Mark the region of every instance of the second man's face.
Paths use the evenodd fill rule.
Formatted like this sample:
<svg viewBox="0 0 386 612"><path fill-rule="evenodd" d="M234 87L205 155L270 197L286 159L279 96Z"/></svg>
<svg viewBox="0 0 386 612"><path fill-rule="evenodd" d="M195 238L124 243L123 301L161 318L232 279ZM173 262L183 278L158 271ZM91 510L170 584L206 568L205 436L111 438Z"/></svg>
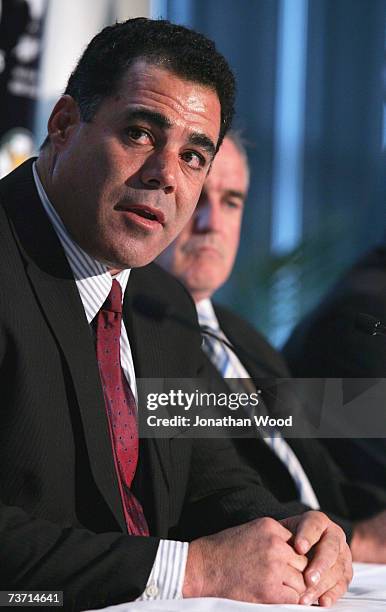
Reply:
<svg viewBox="0 0 386 612"><path fill-rule="evenodd" d="M220 125L220 105L217 94L207 87L183 79L162 68L138 58L128 70L116 94L103 100L91 122L80 121L76 103L68 95L59 103L51 118L51 141L55 147L50 196L70 233L82 248L97 259L115 269L142 266L153 260L175 237L191 216L198 199L218 141Z"/></svg>
<svg viewBox="0 0 386 612"><path fill-rule="evenodd" d="M248 171L245 159L230 139L226 137L215 159L204 185L197 207L191 219L177 238L161 256L158 261L162 266L181 280L196 301L211 296L227 279L232 269L238 249L244 201L248 187Z"/></svg>

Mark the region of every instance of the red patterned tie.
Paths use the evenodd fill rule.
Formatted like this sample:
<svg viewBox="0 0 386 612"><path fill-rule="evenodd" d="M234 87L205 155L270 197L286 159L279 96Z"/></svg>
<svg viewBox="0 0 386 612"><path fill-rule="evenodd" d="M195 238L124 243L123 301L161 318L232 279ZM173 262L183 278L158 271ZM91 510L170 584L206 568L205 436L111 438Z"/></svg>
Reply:
<svg viewBox="0 0 386 612"><path fill-rule="evenodd" d="M116 469L128 532L133 535L149 535L148 526L141 505L130 490L131 484L135 474L138 458L138 437L135 399L123 373L120 360L120 342L122 311L122 292L119 282L113 279L111 291L97 316L97 359L102 382Z"/></svg>

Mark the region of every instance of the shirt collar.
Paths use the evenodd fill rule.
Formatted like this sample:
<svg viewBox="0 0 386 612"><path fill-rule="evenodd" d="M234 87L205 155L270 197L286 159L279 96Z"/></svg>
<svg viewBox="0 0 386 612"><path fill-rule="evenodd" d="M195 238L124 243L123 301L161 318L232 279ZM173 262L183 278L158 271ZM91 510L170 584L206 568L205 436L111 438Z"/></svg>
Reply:
<svg viewBox="0 0 386 612"><path fill-rule="evenodd" d="M33 175L38 194L44 209L61 243L70 266L80 295L88 322L90 323L99 311L111 290L112 282L112 277L106 266L92 257L81 248L71 237L59 215L49 200L42 184L36 168L36 162L33 165ZM131 269L125 269L115 276L122 288L122 300L124 295L130 274Z"/></svg>

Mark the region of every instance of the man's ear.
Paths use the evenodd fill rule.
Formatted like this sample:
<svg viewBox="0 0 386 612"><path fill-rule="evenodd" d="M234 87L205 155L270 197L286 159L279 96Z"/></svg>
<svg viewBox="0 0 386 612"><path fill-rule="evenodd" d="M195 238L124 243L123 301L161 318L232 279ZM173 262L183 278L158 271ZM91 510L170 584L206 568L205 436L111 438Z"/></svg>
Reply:
<svg viewBox="0 0 386 612"><path fill-rule="evenodd" d="M52 143L56 150L60 150L65 147L74 130L80 124L80 114L78 105L72 97L68 95L64 95L57 101L48 121L48 134Z"/></svg>

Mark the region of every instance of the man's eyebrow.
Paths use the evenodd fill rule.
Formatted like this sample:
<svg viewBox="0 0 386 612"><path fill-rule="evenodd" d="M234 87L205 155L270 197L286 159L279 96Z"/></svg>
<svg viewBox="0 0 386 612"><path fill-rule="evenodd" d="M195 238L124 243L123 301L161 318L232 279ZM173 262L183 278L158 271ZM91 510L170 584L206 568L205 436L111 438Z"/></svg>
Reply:
<svg viewBox="0 0 386 612"><path fill-rule="evenodd" d="M135 120L142 120L153 124L162 129L170 129L172 126L172 122L164 115L155 111L139 108L134 108L127 111L125 115L126 119L130 121ZM213 160L216 152L216 147L210 138L204 134L197 132L193 132L188 139L188 144L199 146L205 149Z"/></svg>
<svg viewBox="0 0 386 612"><path fill-rule="evenodd" d="M139 109L134 108L127 111L125 118L130 121L133 120L142 120L153 124L162 129L170 129L172 126L172 124L168 118L161 113L154 111L138 108Z"/></svg>
<svg viewBox="0 0 386 612"><path fill-rule="evenodd" d="M188 139L188 143L193 145L200 146L208 152L212 159L214 158L216 152L216 148L214 144L210 138L204 134L200 133L192 133Z"/></svg>

